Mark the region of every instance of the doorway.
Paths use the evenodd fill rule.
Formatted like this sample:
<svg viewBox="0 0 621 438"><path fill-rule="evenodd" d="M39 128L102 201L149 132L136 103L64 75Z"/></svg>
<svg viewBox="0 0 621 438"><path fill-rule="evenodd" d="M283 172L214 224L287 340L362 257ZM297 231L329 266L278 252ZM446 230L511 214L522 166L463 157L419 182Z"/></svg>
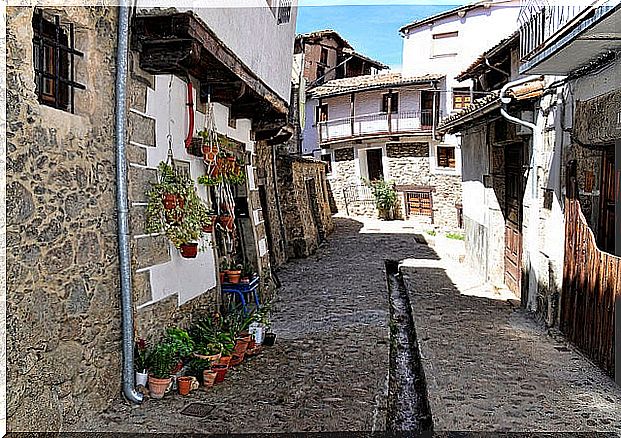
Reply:
<svg viewBox="0 0 621 438"><path fill-rule="evenodd" d="M440 97L438 92L430 91L421 91L421 125L422 129L431 129L433 125L434 121L434 95L435 97L435 108L436 120L439 119Z"/></svg>
<svg viewBox="0 0 621 438"><path fill-rule="evenodd" d="M367 174L370 181L384 180L383 168L382 155L382 149L367 149L366 154Z"/></svg>
<svg viewBox="0 0 621 438"><path fill-rule="evenodd" d="M615 254L615 153L613 145L611 145L605 149L602 161L602 165L600 195L600 211L597 238L597 243L600 249L611 254Z"/></svg>
<svg viewBox="0 0 621 438"><path fill-rule="evenodd" d="M524 297L521 297L521 282L522 277L521 273L522 253L522 205L523 189L524 185L522 173L523 147L523 143L516 143L505 146L505 284L515 295L522 298L522 303L526 303Z"/></svg>

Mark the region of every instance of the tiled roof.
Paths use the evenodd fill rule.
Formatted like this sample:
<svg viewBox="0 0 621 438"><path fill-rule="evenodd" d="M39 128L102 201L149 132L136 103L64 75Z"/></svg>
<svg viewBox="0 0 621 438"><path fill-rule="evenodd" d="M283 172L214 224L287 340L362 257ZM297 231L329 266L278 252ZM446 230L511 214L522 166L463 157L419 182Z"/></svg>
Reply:
<svg viewBox="0 0 621 438"><path fill-rule="evenodd" d="M483 116L485 108L492 108L500 105L500 90L495 90L488 95L482 98L474 100L470 106L443 119L438 125L437 130L442 132L446 132L450 129L460 125L463 122L474 117ZM529 99L539 98L543 94L545 87L545 83L543 79L531 81L525 84L513 87L507 90L507 95L512 97L519 101Z"/></svg>
<svg viewBox="0 0 621 438"><path fill-rule="evenodd" d="M496 54L504 48L509 47L513 44L519 44L519 31L515 31L510 35L501 40L500 42L480 55L471 65L454 78L460 82L473 77L477 74L477 71L480 66L484 65L486 57L488 59Z"/></svg>
<svg viewBox="0 0 621 438"><path fill-rule="evenodd" d="M338 32L332 29L325 29L323 30L315 31L303 34L298 34L295 39L310 39L327 37L331 36L335 39L341 41L344 47L351 49L353 48Z"/></svg>
<svg viewBox="0 0 621 438"><path fill-rule="evenodd" d="M376 66L377 68L382 69L387 69L390 68L386 65L380 62L370 58L357 52L352 49L344 48L343 53L357 57L363 60Z"/></svg>
<svg viewBox="0 0 621 438"><path fill-rule="evenodd" d="M496 102L500 103L499 95L499 91L495 91L490 94L483 97L475 100L467 107L442 119L437 128L438 131L441 131L449 125L453 125L457 121L464 118L468 115L472 113L477 112L481 109Z"/></svg>
<svg viewBox="0 0 621 438"><path fill-rule="evenodd" d="M482 1L477 1L446 11L412 22L403 26L399 29L399 33L403 33L407 30L444 18L463 12L463 13L481 7L489 7L489 5L502 4L511 0L480 0Z"/></svg>
<svg viewBox="0 0 621 438"><path fill-rule="evenodd" d="M353 91L359 91L371 89L429 83L433 81L438 81L445 77L441 74L429 74L422 76L408 77L404 77L399 73L385 73L387 74L368 75L332 80L310 90L311 97L315 98L343 94Z"/></svg>

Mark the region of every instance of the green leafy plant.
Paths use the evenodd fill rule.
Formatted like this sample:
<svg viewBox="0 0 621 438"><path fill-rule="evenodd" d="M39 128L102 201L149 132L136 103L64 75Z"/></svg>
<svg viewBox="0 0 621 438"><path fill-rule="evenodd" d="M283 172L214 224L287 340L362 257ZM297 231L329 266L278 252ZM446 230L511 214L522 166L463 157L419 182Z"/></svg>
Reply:
<svg viewBox="0 0 621 438"><path fill-rule="evenodd" d="M196 377L200 384L204 383L203 382L203 370L211 368L211 363L209 360L198 358L194 358L188 362L187 368L186 375Z"/></svg>
<svg viewBox="0 0 621 438"><path fill-rule="evenodd" d="M242 277L252 278L255 272L254 266L248 262L247 262L245 263L244 263L241 270L242 270Z"/></svg>
<svg viewBox="0 0 621 438"><path fill-rule="evenodd" d="M147 345L145 340L141 338L136 342L134 350L134 359L135 369L140 372L146 370L148 366L147 360L148 350Z"/></svg>
<svg viewBox="0 0 621 438"><path fill-rule="evenodd" d="M435 236L437 234L435 230L426 230L425 233L430 234L428 235Z"/></svg>
<svg viewBox="0 0 621 438"><path fill-rule="evenodd" d="M180 249L181 245L197 241L201 235L202 229L202 223L207 212L209 211L197 194L194 184L190 179L178 172L165 162L161 162L158 167L159 179L157 183L152 183L150 188L147 192L148 204L146 210L146 232L151 233L163 232L176 248ZM176 202L175 207L167 210L164 205L164 196L173 194L182 200L182 202Z"/></svg>
<svg viewBox="0 0 621 438"><path fill-rule="evenodd" d="M210 186L215 186L220 184L223 182L223 178L221 175L215 176L203 175L197 178L198 183L203 185Z"/></svg>
<svg viewBox="0 0 621 438"><path fill-rule="evenodd" d="M445 236L450 239L459 240L465 240L465 236L463 234L459 233L452 233L450 232L445 234Z"/></svg>
<svg viewBox="0 0 621 438"><path fill-rule="evenodd" d="M365 184L371 188L376 204L377 208L381 210L391 210L396 206L397 202L397 193L394 188L394 184L387 182L383 180L378 180L370 182L366 181L365 180Z"/></svg>
<svg viewBox="0 0 621 438"><path fill-rule="evenodd" d="M176 327L172 327L167 329L167 333L166 338L168 344L172 346L176 353L177 358L181 359L186 358L191 355L194 350L194 342L191 338L189 334L186 330Z"/></svg>
<svg viewBox="0 0 621 438"><path fill-rule="evenodd" d="M164 342L157 344L149 351L147 358L148 367L150 374L157 378L164 379L169 378L174 367L177 362L175 348L171 344Z"/></svg>

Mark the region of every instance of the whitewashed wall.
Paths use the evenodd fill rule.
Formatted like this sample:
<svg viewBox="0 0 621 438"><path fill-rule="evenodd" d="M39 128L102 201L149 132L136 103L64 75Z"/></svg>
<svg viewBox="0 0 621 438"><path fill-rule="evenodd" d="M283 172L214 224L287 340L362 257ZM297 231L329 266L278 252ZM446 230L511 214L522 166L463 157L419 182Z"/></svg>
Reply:
<svg viewBox="0 0 621 438"><path fill-rule="evenodd" d="M184 142L188 132L189 121L186 104L187 98L187 84L176 76L166 75L155 76L155 89L148 89L146 111L143 115L154 119L156 128L156 147L145 148L147 153L146 167L155 169L161 161L166 161L168 150L168 133L172 136L173 155L176 160L188 162L190 166L191 177L195 180L206 172L202 159L187 154ZM203 249L195 259L183 259L171 243L169 249L173 259L169 262L140 269L139 272L149 272L153 300L140 306L147 306L177 293L180 305L216 286L216 262L210 236L204 235L199 245ZM247 150L253 151L254 144L250 139L250 120L239 119L235 129L228 126L228 108L218 104L214 104L216 127L219 132L246 145ZM203 129L205 122L205 114L195 110L195 131ZM197 184L199 196L207 200L206 187ZM194 103L198 102L198 94L194 87ZM135 240L142 236L133 236Z"/></svg>
<svg viewBox="0 0 621 438"><path fill-rule="evenodd" d="M478 56L498 43L517 29L517 20L520 4L520 0L514 0L486 8L481 7L467 12L462 19L456 14L410 30L404 37L402 66L403 76L415 76L433 73L446 74L446 88L449 92L454 87L458 86L470 88L470 80L459 84L454 78L474 62ZM452 32L458 31L458 38L453 38L456 56L446 56L434 57L432 53L433 34ZM452 111L452 97L451 93L446 93L442 108L446 116Z"/></svg>
<svg viewBox="0 0 621 438"><path fill-rule="evenodd" d="M193 1L184 0L176 7L180 12L191 10L199 16L226 46L232 50L241 60L251 70L285 101L289 103L290 95L290 82L293 54L297 8L293 7L291 11L291 18L288 23L278 24L274 15L268 7L265 0L246 0L242 3L222 0L211 0L207 2L200 0ZM153 0L137 0L137 10L153 8Z"/></svg>

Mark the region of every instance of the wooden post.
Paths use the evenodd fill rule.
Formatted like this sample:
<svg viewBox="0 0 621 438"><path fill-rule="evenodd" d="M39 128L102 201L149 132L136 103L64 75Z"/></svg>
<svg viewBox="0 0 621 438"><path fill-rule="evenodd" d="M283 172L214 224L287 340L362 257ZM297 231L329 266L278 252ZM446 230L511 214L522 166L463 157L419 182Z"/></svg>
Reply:
<svg viewBox="0 0 621 438"><path fill-rule="evenodd" d="M393 98L392 90L389 90L388 93L387 109L388 113L388 132L391 133L392 131L392 116L391 118L392 112L392 96Z"/></svg>
<svg viewBox="0 0 621 438"><path fill-rule="evenodd" d="M355 109L355 93L351 93L350 106L350 127L351 135L353 138L354 134L354 129Z"/></svg>

